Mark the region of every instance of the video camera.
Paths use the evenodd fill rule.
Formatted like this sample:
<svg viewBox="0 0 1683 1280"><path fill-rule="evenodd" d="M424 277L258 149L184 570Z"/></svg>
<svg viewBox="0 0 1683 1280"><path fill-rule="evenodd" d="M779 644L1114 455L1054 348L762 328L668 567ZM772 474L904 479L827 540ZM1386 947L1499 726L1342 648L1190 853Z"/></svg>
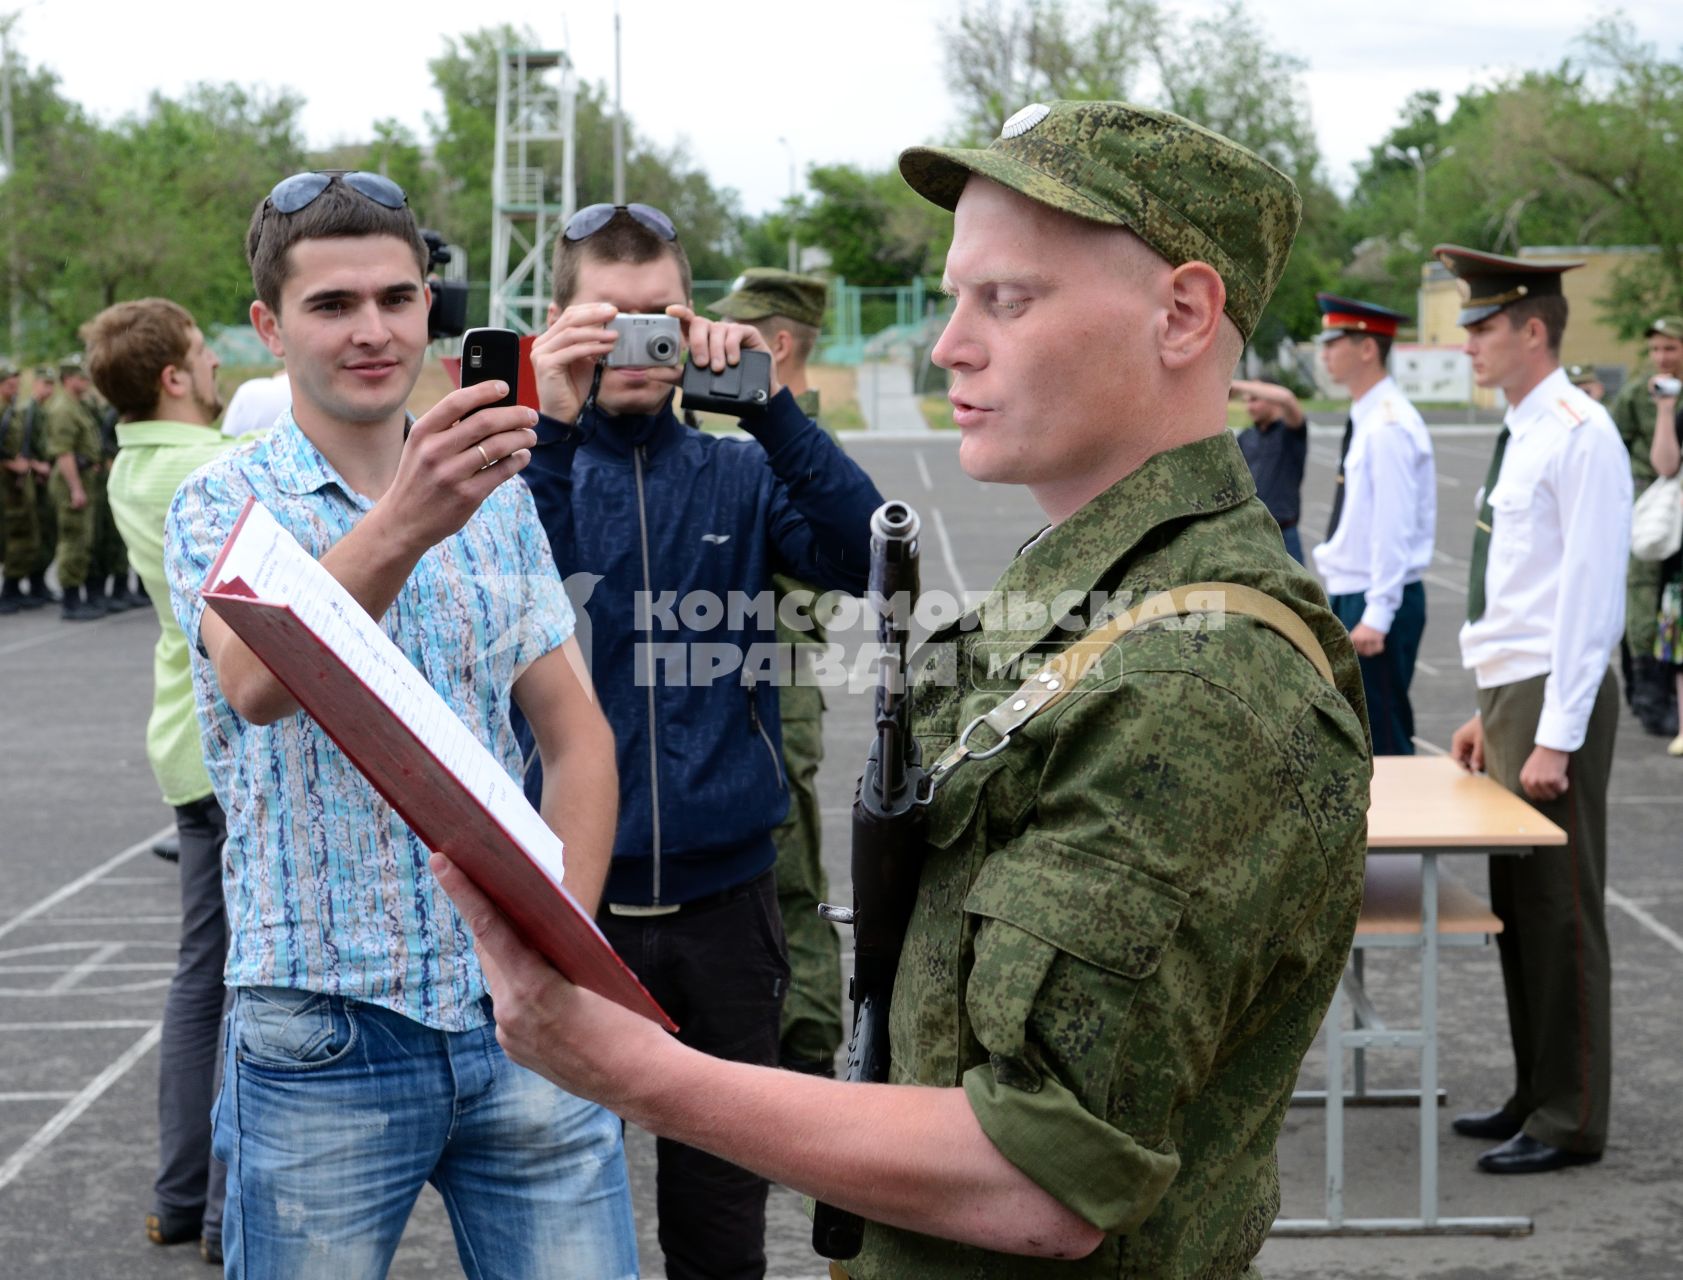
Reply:
<svg viewBox="0 0 1683 1280"><path fill-rule="evenodd" d="M469 288L468 282L447 280L435 274L437 270L452 261L453 253L440 232L422 228L420 233L429 250L428 281L431 288L431 301L428 317L428 340L461 336L466 331Z"/></svg>

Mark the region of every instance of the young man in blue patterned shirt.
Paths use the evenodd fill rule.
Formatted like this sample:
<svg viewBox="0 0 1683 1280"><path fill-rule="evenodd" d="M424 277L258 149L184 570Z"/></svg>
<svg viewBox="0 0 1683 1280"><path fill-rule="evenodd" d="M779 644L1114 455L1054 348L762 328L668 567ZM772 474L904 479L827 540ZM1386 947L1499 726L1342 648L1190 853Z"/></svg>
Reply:
<svg viewBox="0 0 1683 1280"><path fill-rule="evenodd" d="M215 1117L215 1151L230 1166L223 1244L229 1275L383 1276L423 1182L442 1192L468 1276L636 1276L637 1264L619 1121L506 1060L498 1044L484 980L462 921L429 874L421 841L199 595L206 576L248 497L257 499L352 593L514 777L521 767L509 722L510 694L534 728L548 779L541 812L566 843L566 885L591 910L606 874L616 817L613 743L572 636L574 620L527 489L509 481L529 462L535 415L525 408L484 409L503 392L499 383L457 390L411 425L405 408L427 344L426 252L400 188L375 174L297 174L279 184L255 211L246 242L257 296L252 324L290 374L293 409L271 430L195 473L176 496L166 527L166 560L173 607L193 648L193 674L208 768L229 823L223 870L230 934L227 982L234 989L225 1078Z"/></svg>

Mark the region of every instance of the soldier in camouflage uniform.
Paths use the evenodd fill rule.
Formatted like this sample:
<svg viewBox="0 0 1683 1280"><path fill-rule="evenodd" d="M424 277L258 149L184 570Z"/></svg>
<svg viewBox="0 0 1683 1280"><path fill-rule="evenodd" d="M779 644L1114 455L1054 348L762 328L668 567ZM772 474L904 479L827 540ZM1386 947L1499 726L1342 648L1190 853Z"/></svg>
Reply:
<svg viewBox="0 0 1683 1280"><path fill-rule="evenodd" d="M107 490L109 477L119 449L117 430L118 412L91 384L82 404L93 416L98 427L100 446L98 498L94 511L89 573L90 595L99 595L106 612L121 612L146 605L147 600L131 588L128 552L113 515Z"/></svg>
<svg viewBox="0 0 1683 1280"><path fill-rule="evenodd" d="M11 614L41 602L24 594L22 584L32 570L36 540L34 475L28 458L23 453L23 440L27 402L18 401L21 378L18 368L0 359L0 574L0 615Z"/></svg>
<svg viewBox="0 0 1683 1280"><path fill-rule="evenodd" d="M1664 564L1631 557L1627 567L1624 651L1629 660L1626 697L1646 733L1669 737L1679 732L1678 707L1668 667L1653 657ZM1629 453L1634 492L1639 495L1657 478L1650 457L1656 429L1656 407L1650 384L1654 376L1683 377L1683 316L1662 316L1650 323L1645 334L1652 372L1628 379L1608 409Z"/></svg>
<svg viewBox="0 0 1683 1280"><path fill-rule="evenodd" d="M56 514L59 541L57 567L63 594L63 619L77 621L96 619L104 615L103 592L87 589L96 507L104 495L98 422L82 402L91 386L78 358L70 358L60 364L60 387L44 406L44 448L54 464L49 488Z"/></svg>
<svg viewBox="0 0 1683 1280"><path fill-rule="evenodd" d="M1119 103L1056 103L1025 108L987 151L913 148L900 170L918 192L957 213L946 273L956 308L933 358L951 371L963 469L975 479L1025 484L1053 523L1018 554L973 622L938 632L918 666L913 719L927 759L946 752L967 726L972 755L943 772L929 812L926 860L892 1002L893 1081L911 1088L845 1085L702 1059L638 1018L564 983L447 862L434 863L476 933L510 1054L643 1126L711 1149L869 1219L863 1252L834 1272L852 1277L1235 1277L1247 1274L1279 1206L1274 1145L1300 1065L1345 965L1361 897L1370 760L1358 662L1317 583L1289 558L1224 422L1228 377L1285 263L1300 211L1291 181L1237 145L1176 117ZM1228 610L1150 620L1109 648L1063 699L1004 739L972 725L977 714L1027 703L1018 657L1061 652L1105 610L1206 579Z"/></svg>
<svg viewBox="0 0 1683 1280"><path fill-rule="evenodd" d="M51 370L35 370L29 396L14 394L0 418L0 484L5 486L3 542L0 546L0 565L4 569L5 585L0 591L0 614L36 608L58 600L47 588L44 576L56 544L56 523L47 490L51 466L44 449L43 405L54 384Z"/></svg>
<svg viewBox="0 0 1683 1280"><path fill-rule="evenodd" d="M773 577L778 599L777 643L793 660L780 696L782 751L790 792L789 815L775 831L777 892L792 971L783 1006L779 1061L786 1068L830 1076L843 1038L840 941L834 926L819 917L818 908L829 890L821 859L821 824L817 777L823 754L822 729L824 697L813 676L809 655L827 641L822 623L798 602L817 600L818 589L781 574ZM808 385L807 362L822 326L827 290L824 280L771 268L751 268L734 282L731 292L708 309L722 316L755 325L769 343L779 377L808 417L820 423L819 393ZM793 591L798 593L788 609L811 621L799 629L785 623L785 601Z"/></svg>

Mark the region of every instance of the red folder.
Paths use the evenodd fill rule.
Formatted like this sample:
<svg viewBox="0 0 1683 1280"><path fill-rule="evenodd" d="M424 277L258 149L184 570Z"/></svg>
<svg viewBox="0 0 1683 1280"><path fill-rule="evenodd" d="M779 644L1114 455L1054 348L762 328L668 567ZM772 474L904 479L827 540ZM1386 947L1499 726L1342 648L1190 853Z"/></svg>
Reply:
<svg viewBox="0 0 1683 1280"><path fill-rule="evenodd" d="M222 570L257 504L250 499L206 579L204 601L242 639L430 849L446 854L501 909L525 938L570 980L676 1032L677 1028L603 936L593 920L539 862L506 822L498 819L451 768L438 758L419 736L284 599L265 599L239 576L223 580ZM331 577L311 559L315 574ZM309 556L287 537L299 557ZM485 751L493 768L502 767Z"/></svg>

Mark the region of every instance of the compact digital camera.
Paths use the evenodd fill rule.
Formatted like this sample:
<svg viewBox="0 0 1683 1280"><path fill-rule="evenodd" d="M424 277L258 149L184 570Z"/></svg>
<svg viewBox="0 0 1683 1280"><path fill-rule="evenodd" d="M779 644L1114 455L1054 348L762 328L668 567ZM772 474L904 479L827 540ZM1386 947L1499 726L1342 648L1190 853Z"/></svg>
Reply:
<svg viewBox="0 0 1683 1280"><path fill-rule="evenodd" d="M664 315L631 313L616 315L606 326L619 334L614 347L607 355L605 363L608 367L644 367L659 366L676 367L681 361L682 329L678 318Z"/></svg>
<svg viewBox="0 0 1683 1280"><path fill-rule="evenodd" d="M1662 375L1654 378L1650 384L1652 393L1660 397L1675 397L1683 392L1683 380Z"/></svg>

